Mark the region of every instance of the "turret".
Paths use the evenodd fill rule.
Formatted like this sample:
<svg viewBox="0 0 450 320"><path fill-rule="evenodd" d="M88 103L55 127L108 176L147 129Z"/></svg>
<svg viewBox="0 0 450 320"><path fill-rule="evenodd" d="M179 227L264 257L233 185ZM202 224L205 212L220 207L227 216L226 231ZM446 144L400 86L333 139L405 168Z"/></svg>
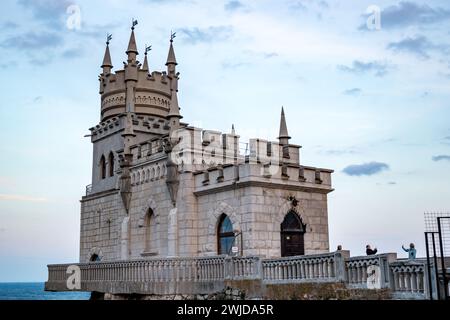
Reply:
<svg viewBox="0 0 450 320"><path fill-rule="evenodd" d="M176 36L176 33L171 33L170 42L170 44L168 56L166 64L167 68L167 72L169 76L171 75L175 75L176 71L176 67L177 63L175 56L173 45L173 40Z"/></svg>
<svg viewBox="0 0 450 320"><path fill-rule="evenodd" d="M279 137L278 137L280 145L288 145L289 143L289 139L291 139L291 138L288 133L285 116L284 109L282 106L280 123Z"/></svg>
<svg viewBox="0 0 450 320"><path fill-rule="evenodd" d="M133 20L131 29L131 33L128 48L126 52L128 56L128 63L124 63L125 73L126 95L126 112L135 112L135 90L136 84L138 80L138 63L136 59L138 54L135 38L134 31L135 26L138 24L137 20Z"/></svg>
<svg viewBox="0 0 450 320"><path fill-rule="evenodd" d="M131 30L132 30L128 46L126 53L128 56L128 63L135 62L138 54L136 42L134 32L135 27L138 23L138 21L137 20L133 20Z"/></svg>
<svg viewBox="0 0 450 320"><path fill-rule="evenodd" d="M280 145L282 146L282 156L285 160L290 158L289 149L289 139L292 139L291 138L288 133L285 116L284 109L282 106L280 124L279 137L278 137Z"/></svg>
<svg viewBox="0 0 450 320"><path fill-rule="evenodd" d="M148 53L151 49L151 46L146 46L144 51L145 55L142 65L138 60L138 53L135 35L135 28L138 22L133 19L128 45L126 52L127 57L124 62L123 70L112 70L112 65L108 45L110 39L109 35L106 51L102 66L104 71L100 74L101 114L101 121L103 122L128 112L137 117L147 116L158 121L167 119L170 109L172 94L172 87L177 91L178 81L178 76L175 68L176 62L172 42L166 65L170 71L168 72L154 70L150 70ZM176 35L171 34L171 42ZM164 124L161 128L165 128Z"/></svg>
<svg viewBox="0 0 450 320"><path fill-rule="evenodd" d="M145 54L144 52L145 56L144 61L142 68L143 71L147 71L148 73L149 69L147 55L150 50L151 52L151 47L153 46L147 46L146 44L145 50Z"/></svg>
<svg viewBox="0 0 450 320"><path fill-rule="evenodd" d="M106 47L103 62L101 67L103 70L103 75L106 76L110 74L113 67L111 60L110 52L109 47L109 43L112 38L112 35L108 34L107 37Z"/></svg>
<svg viewBox="0 0 450 320"><path fill-rule="evenodd" d="M176 73L175 67L177 64L174 52L173 45L173 40L175 37L175 33L171 33L170 44L168 58L166 64L168 68L168 76L170 80L171 96L170 108L167 117L168 121L169 119L169 124L171 128L171 132L179 128L181 116L180 114L177 94L178 90L178 81L179 73Z"/></svg>

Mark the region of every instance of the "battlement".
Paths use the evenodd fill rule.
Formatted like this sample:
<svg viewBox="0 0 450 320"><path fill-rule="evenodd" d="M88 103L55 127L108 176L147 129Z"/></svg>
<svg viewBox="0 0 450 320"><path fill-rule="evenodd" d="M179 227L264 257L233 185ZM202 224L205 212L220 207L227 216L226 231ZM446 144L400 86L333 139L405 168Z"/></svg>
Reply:
<svg viewBox="0 0 450 320"><path fill-rule="evenodd" d="M133 131L140 132L151 133L157 135L166 135L169 130L169 125L167 120L158 117L142 115L133 114L131 115L133 127ZM124 129L126 124L126 112L118 115L101 122L94 127L90 128L91 134L91 141L94 142Z"/></svg>
<svg viewBox="0 0 450 320"><path fill-rule="evenodd" d="M300 156L299 151L301 147L293 144L284 145L277 141L270 141L258 138L250 139L249 143L240 143L240 137L234 133L223 133L219 131L211 130L204 130L200 128L192 127L186 127L175 131L173 135L172 139L179 141L174 150L173 154L175 158L171 159L178 164L184 164L201 165L208 167L233 163L242 163L248 161L265 165L270 164L274 165L282 163L292 165L300 165ZM241 154L240 145L243 144L247 145L246 151Z"/></svg>
<svg viewBox="0 0 450 320"><path fill-rule="evenodd" d="M194 172L195 180L195 194L199 195L213 193L219 190L227 190L242 187L254 186L265 187L263 186L286 189L309 191L313 190L320 193L328 193L332 191L331 182L331 174L333 170L312 167L281 164L269 166L249 161L248 162L237 164L221 165Z"/></svg>
<svg viewBox="0 0 450 320"><path fill-rule="evenodd" d="M150 73L146 70L139 68L137 75L137 81L134 90L135 113L143 115L150 115L165 118L169 112L171 97L170 82L165 72L154 71ZM127 90L124 70L119 70L114 73L100 76L101 112L101 117L102 121L109 119L121 113L126 112L126 98Z"/></svg>

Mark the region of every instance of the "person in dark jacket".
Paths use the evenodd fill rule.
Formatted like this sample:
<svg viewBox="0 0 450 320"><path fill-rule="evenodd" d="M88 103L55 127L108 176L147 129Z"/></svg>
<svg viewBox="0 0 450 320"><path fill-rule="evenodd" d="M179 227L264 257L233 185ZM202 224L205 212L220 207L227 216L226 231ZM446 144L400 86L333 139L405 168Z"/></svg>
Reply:
<svg viewBox="0 0 450 320"><path fill-rule="evenodd" d="M375 255L377 252L377 248L371 249L371 246L370 245L366 245L366 254L369 255Z"/></svg>

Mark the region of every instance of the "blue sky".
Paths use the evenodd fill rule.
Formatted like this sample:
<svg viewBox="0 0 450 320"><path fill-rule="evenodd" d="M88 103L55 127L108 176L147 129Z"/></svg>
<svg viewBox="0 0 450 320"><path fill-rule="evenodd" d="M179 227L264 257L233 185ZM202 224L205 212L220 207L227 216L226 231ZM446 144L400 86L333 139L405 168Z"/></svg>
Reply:
<svg viewBox="0 0 450 320"><path fill-rule="evenodd" d="M181 74L179 99L184 121L204 128L228 131L234 123L242 142L251 137L274 139L277 135L280 107L284 105L292 143L303 145L301 163L334 169L333 183L336 190L329 195L329 217L331 248L341 244L355 255L362 254L368 242L384 252L400 252L402 244L415 242L420 255L424 255L423 232L423 211L450 211L450 40L450 6L447 1L333 1L282 0L234 1L166 0L96 1L3 0L0 18L0 85L3 98L0 107L0 151L2 155L0 170L0 281L42 281L46 279L46 263L78 261L79 200L91 178L91 143L84 136L99 119L98 77L107 32L114 34L110 47L114 66L119 69L125 57L132 17L139 20L135 37L142 53L146 44L154 46L148 58L151 70L163 70L167 53L170 30L176 31L175 48ZM368 30L366 9L371 5L380 7L381 26L380 30ZM67 20L73 17L70 4L80 9L80 28L68 28Z"/></svg>

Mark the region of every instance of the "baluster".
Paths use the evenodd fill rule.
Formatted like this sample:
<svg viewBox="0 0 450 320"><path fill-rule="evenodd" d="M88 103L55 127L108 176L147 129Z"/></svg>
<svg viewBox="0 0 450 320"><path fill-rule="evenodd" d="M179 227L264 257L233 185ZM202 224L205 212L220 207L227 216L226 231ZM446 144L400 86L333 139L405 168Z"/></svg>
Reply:
<svg viewBox="0 0 450 320"><path fill-rule="evenodd" d="M411 281L410 277L411 279L411 275L406 269L405 272L405 290L407 291L411 291Z"/></svg>
<svg viewBox="0 0 450 320"><path fill-rule="evenodd" d="M362 271L362 281L360 281L364 284L367 284L367 274L368 276L367 272L368 272L367 266L365 266Z"/></svg>
<svg viewBox="0 0 450 320"><path fill-rule="evenodd" d="M325 275L324 266L323 262L319 257L317 264L318 262L319 274L319 278L323 278Z"/></svg>
<svg viewBox="0 0 450 320"><path fill-rule="evenodd" d="M399 291L400 287L399 278L399 272L394 270L393 272L394 278L394 291Z"/></svg>
<svg viewBox="0 0 450 320"><path fill-rule="evenodd" d="M417 270L416 273L416 287L418 292L424 292L424 290L423 283L424 283L423 279L424 273L423 273L419 270Z"/></svg>
<svg viewBox="0 0 450 320"><path fill-rule="evenodd" d="M419 291L418 290L417 285L416 273L413 269L410 274L410 291L415 292Z"/></svg>

